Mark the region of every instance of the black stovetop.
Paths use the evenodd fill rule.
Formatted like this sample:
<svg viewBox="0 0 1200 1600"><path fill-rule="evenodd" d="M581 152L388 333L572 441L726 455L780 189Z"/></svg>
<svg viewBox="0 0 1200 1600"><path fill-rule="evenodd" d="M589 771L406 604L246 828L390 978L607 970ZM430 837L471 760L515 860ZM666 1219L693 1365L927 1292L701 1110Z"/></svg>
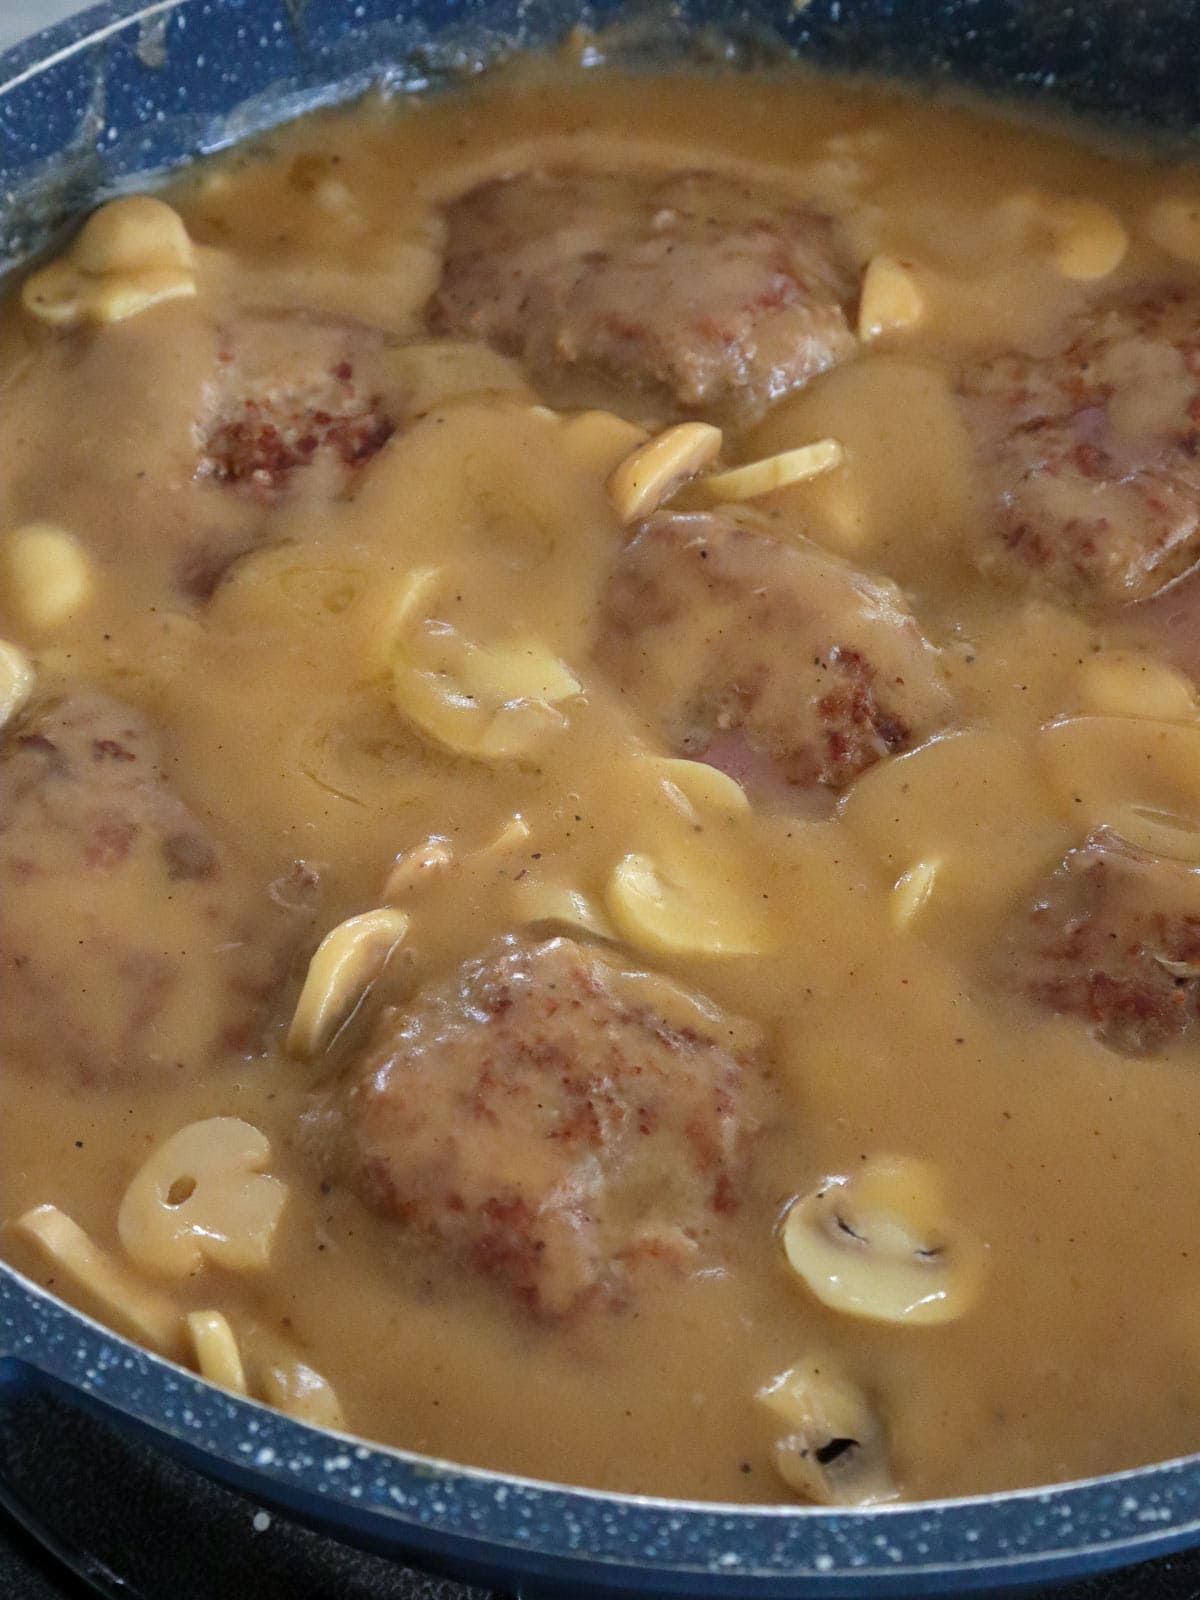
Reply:
<svg viewBox="0 0 1200 1600"><path fill-rule="evenodd" d="M205 1600L490 1600L483 1592L409 1571L286 1521L47 1396L27 1396L6 1403L0 1413L0 1600ZM1200 1600L1199 1552L1149 1563L1127 1572L1054 1590L1054 1600Z"/></svg>

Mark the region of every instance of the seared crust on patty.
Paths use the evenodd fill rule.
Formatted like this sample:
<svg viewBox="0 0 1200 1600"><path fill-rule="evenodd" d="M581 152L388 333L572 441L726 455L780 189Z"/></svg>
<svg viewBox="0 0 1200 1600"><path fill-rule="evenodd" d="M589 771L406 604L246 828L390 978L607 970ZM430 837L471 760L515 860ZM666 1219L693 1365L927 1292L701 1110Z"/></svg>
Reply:
<svg viewBox="0 0 1200 1600"><path fill-rule="evenodd" d="M291 312L248 314L220 331L209 410L203 424L199 474L266 498L296 483L300 469L322 468L321 485L336 492L387 443L399 424L396 405L382 398L373 368L385 343L380 331L344 320Z"/></svg>
<svg viewBox="0 0 1200 1600"><path fill-rule="evenodd" d="M632 411L659 405L672 413L716 417L751 415L853 353L856 345L844 311L854 291L836 256L831 220L811 206L745 181L705 171L612 173L559 170L527 172L482 184L449 205L445 273L427 311L432 331L482 339L507 354L522 357L535 378L552 389L556 375L592 378L612 387Z"/></svg>
<svg viewBox="0 0 1200 1600"><path fill-rule="evenodd" d="M1047 879L1009 937L1008 960L1019 987L1048 1010L1082 1019L1104 1045L1126 1055L1156 1053L1192 1028L1200 1014L1200 870L1145 853L1101 829L1072 851Z"/></svg>
<svg viewBox="0 0 1200 1600"><path fill-rule="evenodd" d="M86 1084L170 1082L180 1072L243 1059L261 1048L263 1026L292 951L305 926L304 903L316 880L306 868L296 878L301 897L289 910L214 838L165 778L158 742L144 715L94 689L41 702L7 730L0 752L0 964L4 1002L0 1016L5 1066L32 1061Z"/></svg>
<svg viewBox="0 0 1200 1600"><path fill-rule="evenodd" d="M994 515L977 549L985 570L1003 570L1071 599L1101 608L1145 598L1190 567L1200 555L1200 297L1191 289L1165 288L1114 296L1075 318L1055 352L1034 356L1012 351L973 364L963 373L960 387L994 497Z"/></svg>
<svg viewBox="0 0 1200 1600"><path fill-rule="evenodd" d="M685 989L565 938L538 944L507 937L406 1007L385 1012L336 1102L338 1170L374 1210L504 1288L539 1316L563 1315L586 1306L624 1304L644 1270L675 1271L711 1262L721 1223L739 1208L749 1150L771 1099L750 1028Z"/></svg>
<svg viewBox="0 0 1200 1600"><path fill-rule="evenodd" d="M779 540L765 523L712 514L660 514L644 524L618 559L606 598L600 657L620 689L653 721L675 752L716 765L764 796L821 788L837 791L876 761L920 743L945 723L950 711L936 656L894 586L873 580L803 540Z"/></svg>

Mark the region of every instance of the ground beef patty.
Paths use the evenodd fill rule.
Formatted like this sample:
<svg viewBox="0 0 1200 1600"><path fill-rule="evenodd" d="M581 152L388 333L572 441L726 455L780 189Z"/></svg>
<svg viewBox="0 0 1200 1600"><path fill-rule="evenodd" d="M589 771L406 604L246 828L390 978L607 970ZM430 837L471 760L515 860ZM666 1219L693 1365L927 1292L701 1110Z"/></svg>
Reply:
<svg viewBox="0 0 1200 1600"><path fill-rule="evenodd" d="M0 1049L7 1067L27 1063L41 1071L60 1070L79 1083L144 1085L247 1055L259 1047L262 1022L293 944L305 925L302 897L287 910L240 870L163 777L156 740L142 715L90 688L39 704L9 729L0 748Z"/></svg>
<svg viewBox="0 0 1200 1600"><path fill-rule="evenodd" d="M1186 569L1200 556L1200 298L1193 290L1167 289L1111 298L1075 318L1053 354L1034 356L1011 352L973 364L962 376L961 389L995 498L996 515L978 550L984 569L1006 568L1069 598L1104 607L1147 597Z"/></svg>
<svg viewBox="0 0 1200 1600"><path fill-rule="evenodd" d="M445 272L427 313L433 331L480 339L524 361L536 379L553 390L556 380L590 378L612 386L634 412L650 403L684 415L750 415L851 354L856 346L844 312L853 289L835 254L830 219L796 199L729 177L703 171L614 173L569 171L532 171L484 183L449 205Z"/></svg>
<svg viewBox="0 0 1200 1600"><path fill-rule="evenodd" d="M202 603L210 599L232 564L263 541L274 507L301 499L311 503L346 497L363 467L380 451L404 421L404 398L387 369L389 342L380 330L341 318L283 311L245 313L217 330L213 371L203 394L195 429L198 441L196 477L220 486L237 498L214 500L214 515L197 527L179 553L174 574L177 588L187 600Z"/></svg>
<svg viewBox="0 0 1200 1600"><path fill-rule="evenodd" d="M1147 855L1102 829L1073 850L1041 886L1031 906L1019 917L1008 944L1009 969L1023 991L1054 1012L1084 1019L1101 1042L1120 1053L1135 1055L1157 1052L1193 1026L1200 1013L1200 871L1178 862Z"/></svg>
<svg viewBox="0 0 1200 1600"><path fill-rule="evenodd" d="M386 340L378 330L342 319L292 312L246 314L219 331L215 372L202 429L199 474L267 498L306 479L311 490L333 494L345 488L354 471L376 454L393 434L400 420L395 401L383 395L379 364Z"/></svg>
<svg viewBox="0 0 1200 1600"><path fill-rule="evenodd" d="M605 601L600 659L618 686L657 727L673 751L717 766L767 799L821 786L837 790L882 757L910 748L944 725L949 708L936 657L894 586L871 580L810 544L774 538L767 524L716 514L659 514L644 524L618 559Z"/></svg>
<svg viewBox="0 0 1200 1600"><path fill-rule="evenodd" d="M537 944L506 937L439 987L425 989L409 1007L384 1013L340 1097L340 1170L370 1206L499 1284L539 1315L556 1316L590 1305L621 1304L644 1269L675 1271L712 1262L714 1233L739 1204L750 1146L763 1118L768 1091L749 1027L674 985L563 938Z"/></svg>

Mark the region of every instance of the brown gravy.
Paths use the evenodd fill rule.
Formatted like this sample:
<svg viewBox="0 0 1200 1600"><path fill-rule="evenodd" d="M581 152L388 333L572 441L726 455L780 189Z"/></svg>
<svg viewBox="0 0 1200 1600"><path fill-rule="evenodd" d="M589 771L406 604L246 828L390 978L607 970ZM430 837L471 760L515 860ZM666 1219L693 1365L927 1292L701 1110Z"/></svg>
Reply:
<svg viewBox="0 0 1200 1600"><path fill-rule="evenodd" d="M1064 348L1063 329L1123 291L1200 295L1198 174L980 112L805 77L625 79L559 67L507 70L455 96L319 116L185 176L168 192L193 242L195 288L122 320L49 326L11 297L0 320L1 633L31 660L37 682L5 737L47 740L107 784L97 805L142 819L117 868L61 850L54 772L14 778L6 816L41 816L37 859L0 824L6 1001L0 1018L4 1254L69 1299L131 1327L12 1226L34 1206L58 1206L160 1307L221 1311L238 1340L254 1392L283 1400L297 1361L328 1380L351 1431L451 1459L602 1488L737 1501L788 1499L771 1458L782 1424L754 1395L796 1364L827 1352L882 1420L894 1481L909 1498L969 1493L1111 1471L1200 1445L1200 1295L1193 1224L1200 1206L1198 1032L1172 1024L1149 1050L1117 1048L1073 1002L1030 995L1026 914L1069 854L1106 828L1141 851L1183 860L1164 994L1189 996L1200 792L1200 707L1186 675L1187 588L1132 610L1159 582L1139 566L1116 604L1080 556L1064 584L1024 565L998 534L994 471L1042 472L1002 453L983 371L1014 349L1033 362ZM446 243L445 204L504 172L621 166L730 173L833 216L854 335L864 268L888 257L919 307L754 414L723 413L722 468L833 438L842 464L730 514L757 551L779 540L808 562L788 593L809 594L827 556L897 586L937 661L938 694L875 721L871 753L822 788L790 767L782 790L725 756L753 801L684 796L657 759L712 754L680 708L658 719L653 696L704 630L732 639L698 586L672 598L694 632L612 644L611 573L627 541L605 481L639 435L562 420L597 405L656 431L679 417L659 391L630 396L609 368L538 376L536 361L426 326ZM716 1220L698 1263L640 1272L619 1302L549 1316L329 1174L309 1142L314 1107L362 1053L386 1006L408 1007L506 934L593 940L607 958L670 980L751 1029L770 1077L736 1214ZM882 1157L918 1158L937 1176L941 1221L977 1253L978 1283L956 1314L930 1325L871 1320L826 1305L787 1264L777 1224L793 1199ZM149 1157L185 1124L239 1117L269 1139L268 1174L287 1188L265 1269L208 1257L158 1274L131 1259L117 1228L121 1198ZM309 958L331 928L381 905L395 859L434 838L453 861L410 873L391 899L409 925L360 1009L327 1050L284 1048ZM1130 440L1159 429L1192 371L1171 346L1117 336L1083 365ZM480 708L501 646L541 651L576 681L534 737L489 746ZM399 684L394 658L414 573L430 569L442 656ZM1125 528L1161 514L1187 558L1193 485L1164 455L1169 511L1121 502ZM45 707L83 686L133 709L66 734ZM466 659L483 675L467 708L414 711L412 697ZM19 539L48 524L84 562L77 594L42 607L62 546ZM737 647L777 662L799 623L770 611ZM613 874L632 855L662 869L648 891L623 900ZM21 960L46 947L64 953L40 989ZM1129 470L1118 463L1086 493L1128 495ZM674 583L679 561L658 554L636 583ZM710 514L702 477L671 504ZM165 1347L189 1358L168 1315Z"/></svg>

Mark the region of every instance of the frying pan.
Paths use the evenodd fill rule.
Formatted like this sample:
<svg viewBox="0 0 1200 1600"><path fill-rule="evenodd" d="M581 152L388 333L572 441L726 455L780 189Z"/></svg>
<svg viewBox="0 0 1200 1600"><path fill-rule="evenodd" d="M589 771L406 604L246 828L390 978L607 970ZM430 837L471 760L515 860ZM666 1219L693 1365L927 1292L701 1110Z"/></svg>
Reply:
<svg viewBox="0 0 1200 1600"><path fill-rule="evenodd" d="M45 244L68 217L107 193L314 107L349 98L378 82L398 92L445 83L514 48L553 42L575 21L629 21L620 50L647 65L697 51L747 69L794 49L820 63L995 89L1193 141L1200 126L1200 6L1185 0L883 0L751 0L678 0L663 14L633 18L613 0L568 10L553 0L179 0L114 0L0 55L0 271ZM267 1505L378 1552L530 1597L681 1596L767 1600L992 1593L1049 1585L1200 1542L1200 1456L1048 1489L865 1510L727 1507L580 1491L457 1466L323 1432L217 1390L119 1338L0 1263L0 1397L39 1387L98 1412Z"/></svg>

